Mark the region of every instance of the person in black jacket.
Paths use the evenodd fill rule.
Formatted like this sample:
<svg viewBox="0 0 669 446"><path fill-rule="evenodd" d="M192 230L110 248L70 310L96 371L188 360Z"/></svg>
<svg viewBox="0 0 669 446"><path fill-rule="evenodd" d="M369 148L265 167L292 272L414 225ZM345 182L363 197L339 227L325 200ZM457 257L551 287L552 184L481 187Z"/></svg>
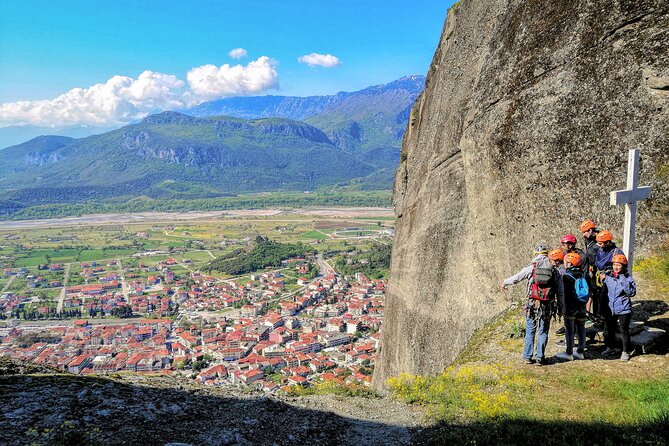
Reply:
<svg viewBox="0 0 669 446"><path fill-rule="evenodd" d="M566 269L562 276L563 284L563 297L560 303L564 317L565 329L565 337L566 351L556 355L558 358L570 361L574 359L584 359L585 339L586 303L581 301L577 296L576 291L576 280L584 276L583 272L581 268L582 260L579 254L571 251L564 256L564 262ZM574 351L574 337L575 331L578 339L578 346L576 351Z"/></svg>
<svg viewBox="0 0 669 446"><path fill-rule="evenodd" d="M597 244L596 237L599 231L597 229L595 223L591 220L586 220L579 225L579 231L583 234L584 251L587 258L587 262L590 267L588 272L591 278L595 278L592 270L595 264L597 251L599 250L599 245Z"/></svg>
<svg viewBox="0 0 669 446"><path fill-rule="evenodd" d="M587 219L580 224L578 229L583 234L584 251L588 261L588 268L587 273L592 292L592 296L586 307L587 311L591 312L591 318L596 320L604 317L600 308L600 301L598 293L599 288L595 287L596 281L596 270L595 265L597 253L600 248L597 242L596 237L599 232L594 221Z"/></svg>
<svg viewBox="0 0 669 446"><path fill-rule="evenodd" d="M589 262L585 252L579 248L576 247L577 241L576 237L572 234L568 234L560 238L560 242L562 249L564 255L571 252L575 252L580 256L582 261L580 267L583 272L587 274L589 270Z"/></svg>

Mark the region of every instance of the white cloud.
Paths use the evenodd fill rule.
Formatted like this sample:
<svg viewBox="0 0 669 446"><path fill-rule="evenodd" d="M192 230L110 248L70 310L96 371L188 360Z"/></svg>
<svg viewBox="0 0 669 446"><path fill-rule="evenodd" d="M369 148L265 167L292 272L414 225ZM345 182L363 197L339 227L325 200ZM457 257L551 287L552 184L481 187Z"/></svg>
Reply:
<svg viewBox="0 0 669 446"><path fill-rule="evenodd" d="M174 76L145 70L135 79L124 76L114 76L103 84L96 84L87 88L75 88L51 100L23 101L0 104L0 123L8 125L17 124L27 124L55 126L79 124L88 125L102 125L126 122L143 117L151 111L180 107L183 103L177 91L186 84Z"/></svg>
<svg viewBox="0 0 669 446"><path fill-rule="evenodd" d="M246 57L248 53L246 52L248 51L243 48L236 48L227 53L229 56L235 59L240 59Z"/></svg>
<svg viewBox="0 0 669 446"><path fill-rule="evenodd" d="M125 76L113 76L104 83L96 84L86 88L75 88L51 100L21 101L0 104L0 127L15 125L63 126L74 125L106 126L124 124L144 117L151 113L181 108L198 104L207 100L217 99L228 96L256 94L278 86L278 74L275 68L277 62L264 56L246 65L224 66L205 65L191 69L187 74L188 84L172 75L148 71L144 71L135 79Z"/></svg>
<svg viewBox="0 0 669 446"><path fill-rule="evenodd" d="M263 56L245 66L239 65L232 66L225 64L219 67L212 65L204 65L190 70L187 74L187 80L192 93L196 99L201 101L214 99L227 96L234 96L255 94L278 87L278 75L276 68L277 62L267 56Z"/></svg>
<svg viewBox="0 0 669 446"><path fill-rule="evenodd" d="M335 56L328 54L309 53L311 54L298 57L298 61L313 67L318 66L329 68L335 67L341 64L340 59Z"/></svg>

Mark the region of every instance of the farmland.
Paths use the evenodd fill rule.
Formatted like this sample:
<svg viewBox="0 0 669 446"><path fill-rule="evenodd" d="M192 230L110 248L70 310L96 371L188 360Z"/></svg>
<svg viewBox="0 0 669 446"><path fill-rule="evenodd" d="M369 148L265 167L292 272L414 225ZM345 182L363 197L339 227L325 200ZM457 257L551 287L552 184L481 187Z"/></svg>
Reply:
<svg viewBox="0 0 669 446"><path fill-rule="evenodd" d="M301 244L328 257L336 256L340 264L343 256L363 261L366 256L358 254L374 247L389 245L394 222L377 210L347 210L338 215L334 210L324 211L323 215L311 213L254 212L218 216L206 215L202 218L168 220L164 214L155 220L134 218L125 221L121 215L106 219L101 216L66 225L53 221L35 226L18 224L14 227L0 226L0 294L9 293L22 298L22 307L31 310L54 311L63 307L64 288L97 285L102 278L116 277L121 281L148 281L167 259L176 259L169 267L175 277L185 279L194 272L202 271L209 262L234 252L250 251L257 237L261 236L280 243ZM296 277L287 276L286 287L297 289ZM210 271L211 275L222 280L231 277L221 272ZM65 298L65 307L69 308L70 300ZM85 301L75 303L85 307Z"/></svg>

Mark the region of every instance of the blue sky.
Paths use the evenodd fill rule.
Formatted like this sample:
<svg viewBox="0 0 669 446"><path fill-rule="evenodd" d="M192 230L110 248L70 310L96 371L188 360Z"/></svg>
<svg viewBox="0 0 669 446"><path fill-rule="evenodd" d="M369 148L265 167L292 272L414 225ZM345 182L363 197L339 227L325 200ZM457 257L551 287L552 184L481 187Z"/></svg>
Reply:
<svg viewBox="0 0 669 446"><path fill-rule="evenodd" d="M340 91L350 91L393 80L407 74L425 74L439 39L447 9L454 1L301 0L202 1L25 1L3 0L0 4L0 125L30 124L49 125L50 118L63 115L52 124L75 123L78 118L94 126L97 112L87 101L99 102L111 94L111 106L102 111L101 121L133 119L153 108L176 108L179 103L192 104L225 96L267 94L297 95L330 94ZM247 56L235 59L228 54L235 48L244 49ZM74 110L65 117L61 110L69 107ZM301 63L297 58L313 54Z"/></svg>

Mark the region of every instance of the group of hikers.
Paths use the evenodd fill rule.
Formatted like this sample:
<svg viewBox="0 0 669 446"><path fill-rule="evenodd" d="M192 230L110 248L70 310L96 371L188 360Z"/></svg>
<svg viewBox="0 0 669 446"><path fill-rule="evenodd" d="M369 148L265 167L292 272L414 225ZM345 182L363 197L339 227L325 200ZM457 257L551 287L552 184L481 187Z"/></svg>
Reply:
<svg viewBox="0 0 669 446"><path fill-rule="evenodd" d="M550 251L544 243L536 246L532 262L516 274L504 280L501 289L506 290L508 286L527 280L527 303L525 307L526 329L523 359L528 364L542 365L546 363L545 354L551 319L563 317L566 350L555 356L563 360L585 359L586 334L585 323L588 318L598 327L604 324L605 350L601 353L605 356L612 356L620 352L620 360L629 361L632 350L629 328L632 310L631 299L636 293L636 284L627 270L628 261L623 251L615 245L611 230L598 230L593 220L585 220L578 228L583 236L583 249L577 248L577 238L571 233L560 238L561 247ZM616 329L618 325L622 336L622 352L616 348ZM574 335L579 341L574 350ZM535 334L538 335L535 353Z"/></svg>

